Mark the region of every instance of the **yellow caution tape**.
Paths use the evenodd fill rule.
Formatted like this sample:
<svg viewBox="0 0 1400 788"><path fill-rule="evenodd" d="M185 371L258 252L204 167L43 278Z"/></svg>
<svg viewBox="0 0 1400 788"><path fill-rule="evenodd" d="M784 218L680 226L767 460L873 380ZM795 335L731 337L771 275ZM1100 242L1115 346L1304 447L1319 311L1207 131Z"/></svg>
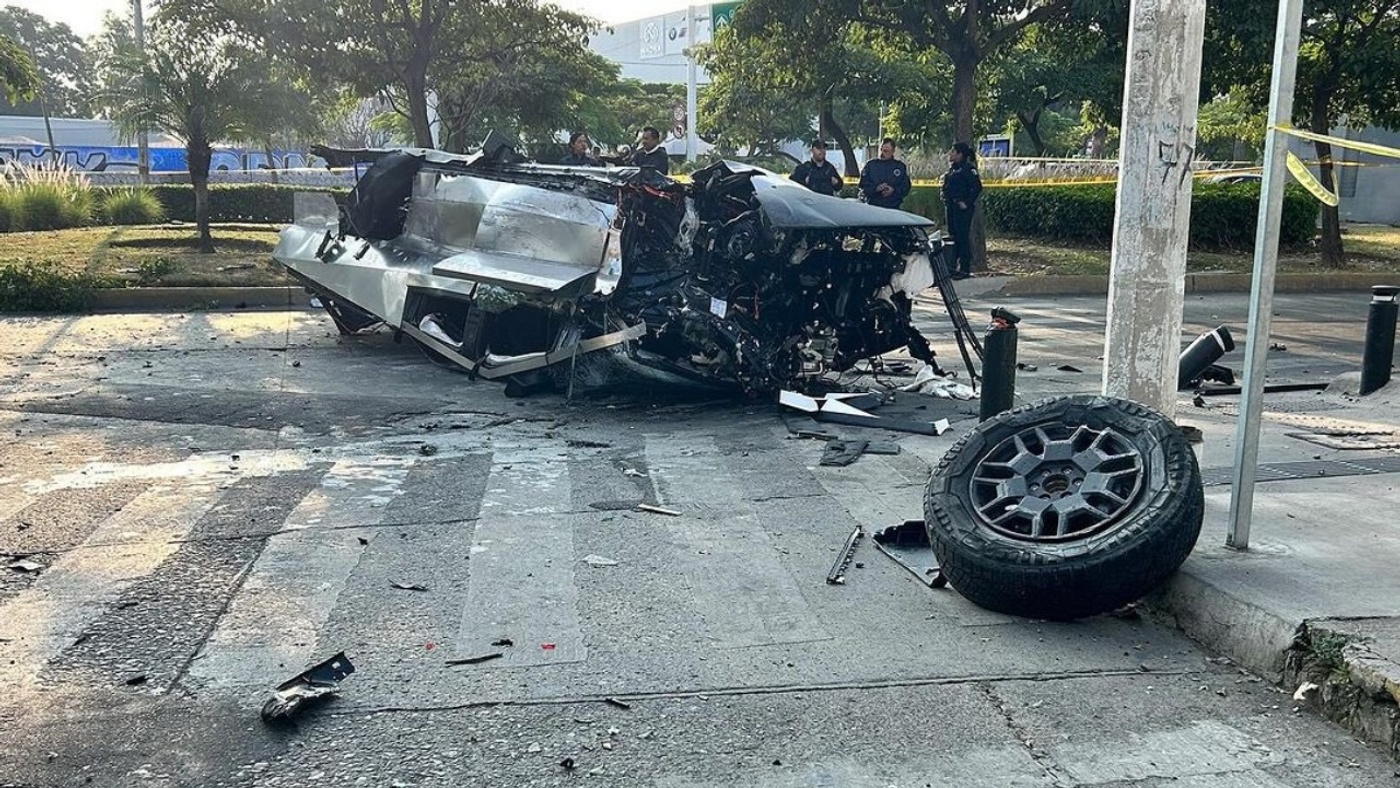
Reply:
<svg viewBox="0 0 1400 788"><path fill-rule="evenodd" d="M1287 152L1286 165L1288 170L1299 183L1321 202L1332 207L1337 207L1340 201L1338 195L1324 187L1313 175L1304 162L1291 152Z"/></svg>
<svg viewBox="0 0 1400 788"><path fill-rule="evenodd" d="M1281 124L1274 127L1278 131L1291 136L1310 141L1327 143L1340 147L1360 151L1387 158L1400 158L1400 149L1387 147L1382 145L1304 131L1285 124Z"/></svg>

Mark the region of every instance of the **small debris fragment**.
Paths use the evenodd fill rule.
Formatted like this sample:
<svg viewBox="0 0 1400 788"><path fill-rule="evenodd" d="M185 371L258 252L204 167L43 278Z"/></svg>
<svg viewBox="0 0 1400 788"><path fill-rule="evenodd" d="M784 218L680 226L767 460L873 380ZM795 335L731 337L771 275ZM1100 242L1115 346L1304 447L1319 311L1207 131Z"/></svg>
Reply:
<svg viewBox="0 0 1400 788"><path fill-rule="evenodd" d="M445 664L449 666L478 664L502 658L504 655L498 651L486 654L477 656L447 660Z"/></svg>
<svg viewBox="0 0 1400 788"><path fill-rule="evenodd" d="M138 686L146 683L148 679L147 675L143 673L138 673L130 676L123 681L126 686Z"/></svg>
<svg viewBox="0 0 1400 788"><path fill-rule="evenodd" d="M293 362L291 366L295 368L297 368L301 367L302 363L298 360Z"/></svg>
<svg viewBox="0 0 1400 788"><path fill-rule="evenodd" d="M368 538L361 537L357 537L358 543L362 546L368 546L369 542Z"/></svg>
<svg viewBox="0 0 1400 788"><path fill-rule="evenodd" d="M512 640L508 638L504 638L494 641L490 645L496 647L512 647L514 644Z"/></svg>
<svg viewBox="0 0 1400 788"><path fill-rule="evenodd" d="M560 762L560 766L566 771L574 771L577 767L574 759L570 757L566 757Z"/></svg>
<svg viewBox="0 0 1400 788"><path fill-rule="evenodd" d="M405 583L397 581L391 581L390 585L393 589L412 591L425 592L429 590L428 587L418 584Z"/></svg>
<svg viewBox="0 0 1400 788"><path fill-rule="evenodd" d="M1038 371L1038 366L1036 365L1024 362L1017 362L1017 369L1022 371L1033 372Z"/></svg>
<svg viewBox="0 0 1400 788"><path fill-rule="evenodd" d="M620 729L616 727L609 727L607 730L607 734L611 737L617 737L620 733Z"/></svg>
<svg viewBox="0 0 1400 788"><path fill-rule="evenodd" d="M551 642L541 643L541 649L547 651L552 651L556 650L557 644Z"/></svg>
<svg viewBox="0 0 1400 788"><path fill-rule="evenodd" d="M1309 693L1319 688L1318 684L1311 682L1303 682L1297 689L1293 695L1294 701L1305 701Z"/></svg>
<svg viewBox="0 0 1400 788"><path fill-rule="evenodd" d="M1204 398L1200 393L1196 393L1194 396L1192 401L1194 406L1198 408L1207 408L1208 404Z"/></svg>
<svg viewBox="0 0 1400 788"><path fill-rule="evenodd" d="M277 687L273 695L262 707L260 715L264 723L271 724L288 719L307 703L328 697L338 692L340 682L356 670L343 651L311 667Z"/></svg>
<svg viewBox="0 0 1400 788"><path fill-rule="evenodd" d="M623 471L623 476L634 478L642 478L646 477L646 474L634 468L628 468Z"/></svg>
<svg viewBox="0 0 1400 788"><path fill-rule="evenodd" d="M780 759L775 759L771 762L773 766L782 766L782 763Z"/></svg>
<svg viewBox="0 0 1400 788"><path fill-rule="evenodd" d="M1275 342L1271 342L1269 346L1269 350L1275 352L1288 352L1288 347L1280 343Z"/></svg>
<svg viewBox="0 0 1400 788"><path fill-rule="evenodd" d="M8 565L8 569L25 573L36 574L45 569L44 565L34 561L28 560L19 560Z"/></svg>
<svg viewBox="0 0 1400 788"><path fill-rule="evenodd" d="M526 752L529 753L534 754L542 752L543 749L541 745L537 743L533 743L527 748Z"/></svg>
<svg viewBox="0 0 1400 788"><path fill-rule="evenodd" d="M419 454L423 456L433 456L438 453L438 449L434 444L424 443L418 449Z"/></svg>
<svg viewBox="0 0 1400 788"><path fill-rule="evenodd" d="M1064 364L1056 367L1057 370L1065 372L1078 373L1082 373L1083 370L1072 365Z"/></svg>
<svg viewBox="0 0 1400 788"><path fill-rule="evenodd" d="M603 441L599 441L579 439L566 439L566 445L572 448L611 448L613 444Z"/></svg>
<svg viewBox="0 0 1400 788"><path fill-rule="evenodd" d="M1216 695L1223 697L1228 697L1228 690L1222 687L1216 690Z"/></svg>
<svg viewBox="0 0 1400 788"><path fill-rule="evenodd" d="M604 702L612 706L626 710L631 710L631 704L614 697L609 697L604 699Z"/></svg>
<svg viewBox="0 0 1400 788"><path fill-rule="evenodd" d="M617 566L620 562L598 555L589 555L582 559L583 562L594 567L606 567Z"/></svg>
<svg viewBox="0 0 1400 788"><path fill-rule="evenodd" d="M637 510L672 516L680 516L682 512L644 503L637 506Z"/></svg>

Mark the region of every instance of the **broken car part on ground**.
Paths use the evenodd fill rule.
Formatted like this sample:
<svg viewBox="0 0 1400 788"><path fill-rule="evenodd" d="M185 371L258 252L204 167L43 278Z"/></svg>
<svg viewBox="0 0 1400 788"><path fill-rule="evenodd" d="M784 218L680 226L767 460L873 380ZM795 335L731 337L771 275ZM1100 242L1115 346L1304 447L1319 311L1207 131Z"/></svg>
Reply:
<svg viewBox="0 0 1400 788"><path fill-rule="evenodd" d="M932 366L935 354L910 320L913 297L936 283L942 291L964 357L981 346L966 324L941 262L942 240L926 217L817 194L767 171L727 162L711 164L683 184L649 169L548 166L523 162L509 146L489 139L482 152L469 157L422 149L341 151L317 147L317 154L342 167L372 160L343 210L326 194L297 195L297 222L283 231L273 256L314 294L344 334L384 324L418 344L435 360L484 378L505 380L514 394L571 382L582 356L604 350L631 369L769 394L850 369L859 361L901 348Z"/></svg>

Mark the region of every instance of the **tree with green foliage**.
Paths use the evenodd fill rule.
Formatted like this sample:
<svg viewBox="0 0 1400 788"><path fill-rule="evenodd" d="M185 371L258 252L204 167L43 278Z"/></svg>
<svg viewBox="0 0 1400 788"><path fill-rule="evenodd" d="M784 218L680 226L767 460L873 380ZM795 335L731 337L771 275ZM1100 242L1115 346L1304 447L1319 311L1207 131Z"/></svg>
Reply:
<svg viewBox="0 0 1400 788"><path fill-rule="evenodd" d="M40 79L35 64L24 49L15 41L0 34L0 89L11 104L30 99L39 91Z"/></svg>
<svg viewBox="0 0 1400 788"><path fill-rule="evenodd" d="M754 157L795 159L781 150L785 142L811 136L812 108L804 96L790 89L790 82L780 65L782 54L761 37L736 35L732 30L721 30L712 45L701 48L700 62L711 75L711 83L699 100L700 134L728 156L743 151Z"/></svg>
<svg viewBox="0 0 1400 788"><path fill-rule="evenodd" d="M634 144L641 128L650 125L661 129L669 125L675 107L686 105L686 86L679 84L644 83L635 79L621 79L583 100L577 111L577 121L565 127L586 130L594 141L611 146Z"/></svg>
<svg viewBox="0 0 1400 788"><path fill-rule="evenodd" d="M96 103L118 126L125 137L133 137L140 131L163 131L185 142L190 179L193 187L199 251L209 253L215 251L210 229L208 178L214 142L265 139L268 128L279 128L288 104L308 102L308 97L295 95L293 88L279 81L266 56L232 36L197 35L185 22L157 14L149 27L144 54L130 44L131 38L118 29L105 31L99 38L111 42L115 48L98 50ZM130 24L108 15L108 28Z"/></svg>
<svg viewBox="0 0 1400 788"><path fill-rule="evenodd" d="M1294 100L1294 124L1318 134L1329 134L1342 123L1357 129L1370 125L1400 130L1400 14L1400 0L1312 0L1305 5ZM1205 65L1206 83L1216 95L1238 91L1257 107L1267 105L1276 13L1260 13L1257 3L1246 0L1220 0L1210 5ZM1323 266L1335 267L1345 264L1338 208L1323 205L1321 246ZM1331 144L1315 142L1321 185L1335 193L1336 179Z"/></svg>
<svg viewBox="0 0 1400 788"><path fill-rule="evenodd" d="M82 40L65 24L51 22L39 15L16 6L0 7L0 36L11 40L34 62L44 98L51 115L77 117L86 115L89 109L83 98L81 83L89 78L90 64ZM0 114L40 115L42 110L30 95L29 100L9 101L9 106L0 106Z"/></svg>

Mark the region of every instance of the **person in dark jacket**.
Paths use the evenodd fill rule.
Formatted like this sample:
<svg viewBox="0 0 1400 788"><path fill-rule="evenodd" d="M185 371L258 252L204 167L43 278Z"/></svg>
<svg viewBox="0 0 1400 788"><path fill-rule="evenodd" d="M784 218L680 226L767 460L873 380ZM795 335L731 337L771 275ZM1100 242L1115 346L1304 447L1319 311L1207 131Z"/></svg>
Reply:
<svg viewBox="0 0 1400 788"><path fill-rule="evenodd" d="M576 131L570 136L568 148L569 152L561 161L561 165L597 167L602 166L602 162L591 154L591 142L587 134L581 131Z"/></svg>
<svg viewBox="0 0 1400 788"><path fill-rule="evenodd" d="M642 129L640 148L633 154L632 165L639 167L652 167L664 175L669 173L670 162L666 149L660 145L660 133L655 127L647 126Z"/></svg>
<svg viewBox="0 0 1400 788"><path fill-rule="evenodd" d="M835 195L845 183L837 170L826 158L826 142L821 139L814 139L811 144L811 155L809 160L798 165L789 178L815 192L826 195Z"/></svg>
<svg viewBox="0 0 1400 788"><path fill-rule="evenodd" d="M972 255L970 235L975 206L983 188L976 166L975 152L968 143L960 142L954 145L947 156L951 167L942 179L941 196L946 208L947 226L954 243L956 269L952 275L953 279L965 279L971 276Z"/></svg>
<svg viewBox="0 0 1400 788"><path fill-rule="evenodd" d="M895 158L896 146L894 139L886 137L882 142L878 158L867 162L862 172L859 188L863 200L872 205L881 207L898 209L909 192L912 186L907 167L903 162Z"/></svg>

